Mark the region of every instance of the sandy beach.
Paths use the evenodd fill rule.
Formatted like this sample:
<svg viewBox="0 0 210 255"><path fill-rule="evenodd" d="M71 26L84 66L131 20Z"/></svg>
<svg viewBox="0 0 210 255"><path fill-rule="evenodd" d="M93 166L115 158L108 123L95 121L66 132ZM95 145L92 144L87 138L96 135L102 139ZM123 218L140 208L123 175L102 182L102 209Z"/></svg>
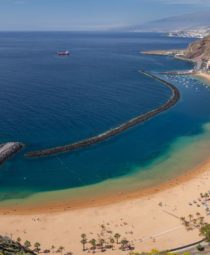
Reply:
<svg viewBox="0 0 210 255"><path fill-rule="evenodd" d="M204 80L208 82L206 83L210 85L210 74L209 74L202 72L198 72L193 76L195 76Z"/></svg>
<svg viewBox="0 0 210 255"><path fill-rule="evenodd" d="M195 215L198 211L203 217L208 217L205 211L205 207L198 201L201 193L209 192L210 187L210 160L184 175L158 187L153 191L144 196L106 205L70 210L60 207L60 211L54 212L48 211L40 213L37 212L25 214L18 213L14 214L8 211L2 211L0 216L1 228L1 234L9 235L13 238L21 237L23 241L27 239L33 243L37 241L41 243L43 249L48 249L53 245L57 247L64 246L66 251L73 251L73 254L82 254L82 247L80 241L80 234L86 233L88 239L97 238L97 234L101 231L101 224L105 226L107 231L105 239L117 232L124 238L124 237L133 242L136 251L148 251L154 248L161 250L177 247L200 240L198 230L186 231L180 220L182 216L186 217L190 214ZM106 254L126 254L116 249L107 251Z"/></svg>
<svg viewBox="0 0 210 255"><path fill-rule="evenodd" d="M51 199L56 193L50 192L49 200L44 204L29 205L22 207L24 201L21 205L13 203L11 207L1 202L0 205L0 219L1 235L7 235L14 239L21 238L23 242L28 239L31 243L40 242L43 250L50 249L52 245L58 248L61 246L65 247L66 252L72 251L75 255L88 253L88 251L82 252L81 234L85 232L88 240L94 239L98 240L102 230L102 225L106 228L103 233L103 237L106 241L116 233L121 235L120 239L127 238L135 248L135 251L149 251L155 248L159 250L168 250L198 241L202 238L199 234L198 228L187 232L180 219L182 216L187 218L190 214L194 216L198 213L209 221L206 208L210 207L210 201L202 201L200 193L210 193L210 158L198 166L194 169L190 168L181 175L182 171L178 162L183 165L186 158L194 156L196 162L196 156L201 153L203 158L209 157L209 145L205 141L209 140L208 126L206 126L204 134L190 142L191 145L185 147L182 140L182 147L175 146L173 151L177 152L168 155L166 164L155 164L155 168L165 169L169 172L174 164L180 169L178 177L172 177L166 182L162 176L162 184L156 185L152 187L138 190L120 192L117 188L114 193L110 195L106 190L106 185L103 186L104 192L104 197L100 196L84 200L81 195L81 203L77 200L75 203L66 196L63 200L61 192L60 200L55 203ZM106 253L111 255L128 254L128 252L119 251L119 245L115 244L114 249L107 250ZM197 73L197 77L210 81L210 75L203 73ZM177 155L178 150L178 156L174 158L173 155ZM100 248L96 252L101 253ZM195 152L196 147L196 155L191 154ZM165 171L165 175L169 174ZM89 243L86 247L90 247Z"/></svg>
<svg viewBox="0 0 210 255"><path fill-rule="evenodd" d="M210 27L208 27L210 1L205 0L177 1L118 1L34 1L4 1L0 1L1 24L0 41L0 107L1 124L0 134L0 255L33 255L37 254L64 255L102 254L113 255L172 255L172 250L181 255L196 254L210 254L210 242L208 236L210 221L210 42Z"/></svg>
<svg viewBox="0 0 210 255"><path fill-rule="evenodd" d="M43 250L47 250L54 246L58 248L61 246L65 247L66 252L72 251L75 255L89 253L90 251L82 252L81 234L86 233L88 241L94 239L99 240L99 235L103 234L103 239L108 240L116 233L120 234L120 239L127 238L135 248L135 251L142 252L148 252L153 249L164 250L172 249L202 240L197 228L187 232L180 219L182 217L188 218L189 214L195 216L199 213L208 223L209 219L206 208L210 207L210 199L201 200L201 193L208 193L210 198L210 158L198 166L194 169L188 169L184 174L166 181L162 178L162 184L140 190L119 192L116 188L115 194L110 195L108 191L104 190L104 196L89 198L85 201L81 198L82 202L73 202L67 198L61 200L54 203L50 199L44 204L31 205L23 207L18 204L6 207L4 203L0 203L0 219L1 235L5 235L9 236L15 240L19 237L24 241L29 239L31 243L39 242ZM112 255L128 254L128 251L123 251L119 250L119 245L115 243L113 249L109 249L104 253ZM201 142L200 146L195 140L198 152L204 155L209 153L208 146ZM210 82L210 75L199 71L195 76L204 80ZM186 147L185 151L190 151L195 148L194 142L191 147ZM172 163L178 164L177 158L172 158ZM180 148L179 152L187 157L192 154L184 154ZM171 168L171 161L165 164ZM95 253L102 253L99 248ZM179 161L183 164L184 157ZM52 191L51 198L55 195ZM91 244L87 244L88 249ZM102 187L106 189L106 185Z"/></svg>

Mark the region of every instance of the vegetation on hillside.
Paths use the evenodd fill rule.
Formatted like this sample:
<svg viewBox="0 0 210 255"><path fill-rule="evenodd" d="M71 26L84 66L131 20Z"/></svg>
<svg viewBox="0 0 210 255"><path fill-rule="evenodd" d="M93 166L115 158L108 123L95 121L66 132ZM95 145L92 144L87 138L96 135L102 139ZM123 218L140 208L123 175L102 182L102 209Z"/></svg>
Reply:
<svg viewBox="0 0 210 255"><path fill-rule="evenodd" d="M189 45L189 46L185 52L184 53L185 57L186 57L193 60L201 60L206 61L210 60L210 35L207 36L200 40L198 40Z"/></svg>
<svg viewBox="0 0 210 255"><path fill-rule="evenodd" d="M8 237L6 237L0 236L0 255L2 254L5 255L33 255L37 254L33 251L29 249L29 246L25 246L20 244L20 242L18 242L18 240L20 241L19 237L17 241L15 241L12 240Z"/></svg>
<svg viewBox="0 0 210 255"><path fill-rule="evenodd" d="M0 255L36 255L41 253L48 254L52 254L56 253L62 255L74 255L72 254L74 253L66 251L64 254L65 248L62 246L56 248L53 244L50 249L43 249L42 250L41 245L38 241L33 244L29 241L28 240L22 241L20 237L18 237L16 241L15 241L10 238L6 236L0 236Z"/></svg>

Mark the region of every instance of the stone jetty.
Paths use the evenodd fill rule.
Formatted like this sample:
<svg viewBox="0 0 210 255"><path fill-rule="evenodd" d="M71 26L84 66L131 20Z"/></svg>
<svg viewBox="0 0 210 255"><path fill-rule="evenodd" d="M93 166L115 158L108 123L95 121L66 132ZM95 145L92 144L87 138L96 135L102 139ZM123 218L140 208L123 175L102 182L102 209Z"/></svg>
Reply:
<svg viewBox="0 0 210 255"><path fill-rule="evenodd" d="M31 157L40 157L53 155L59 153L69 152L72 151L93 145L97 143L102 142L106 140L111 137L121 133L136 125L144 122L159 114L164 111L168 110L168 109L176 104L180 98L180 94L178 89L173 85L167 81L166 81L155 75L150 73L143 70L139 71L147 76L160 82L170 89L171 91L171 96L168 100L168 101L163 104L159 107L152 110L144 114L142 114L120 125L115 128L109 130L96 136L88 138L78 142L74 143L47 149L27 153L26 156Z"/></svg>
<svg viewBox="0 0 210 255"><path fill-rule="evenodd" d="M160 72L160 74L169 75L195 75L197 73L193 68L192 70L180 71L174 71L164 72Z"/></svg>
<svg viewBox="0 0 210 255"><path fill-rule="evenodd" d="M0 166L3 163L10 157L22 149L25 146L21 143L17 142L7 142L9 143L0 144Z"/></svg>

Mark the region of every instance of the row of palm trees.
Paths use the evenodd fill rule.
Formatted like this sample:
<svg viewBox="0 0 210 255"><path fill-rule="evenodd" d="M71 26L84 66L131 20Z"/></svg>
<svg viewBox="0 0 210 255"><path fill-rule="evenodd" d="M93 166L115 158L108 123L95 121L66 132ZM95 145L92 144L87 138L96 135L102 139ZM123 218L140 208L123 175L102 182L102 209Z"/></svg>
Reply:
<svg viewBox="0 0 210 255"><path fill-rule="evenodd" d="M82 248L83 251L89 250L87 247L87 244L90 244L90 251L91 249L92 250L94 254L96 251L96 249L100 249L103 252L107 250L105 249L112 249L114 248L114 244L120 245L119 249L124 250L131 250L135 249L133 248L128 240L124 238L121 241L120 239L121 235L119 233L115 233L113 237L111 235L108 239L100 238L98 240L94 239L95 238L89 240L87 239L87 235L83 233L81 236L81 240Z"/></svg>
<svg viewBox="0 0 210 255"><path fill-rule="evenodd" d="M200 193L200 197L203 198L209 198L210 194L207 192L205 193Z"/></svg>
<svg viewBox="0 0 210 255"><path fill-rule="evenodd" d="M198 213L197 211L196 216L194 216L191 214L188 215L188 218L182 217L180 219L182 223L188 231L196 229L200 229L202 227L206 224L204 221L204 216L203 218L199 212Z"/></svg>
<svg viewBox="0 0 210 255"><path fill-rule="evenodd" d="M41 251L41 245L39 242L35 242L33 246L30 241L26 240L25 242L24 240L23 246L28 249L32 249L34 252L38 253L42 252ZM61 246L56 249L56 248L53 244L50 249L50 250L45 249L45 250L42 251L44 253L60 253L62 255L65 250L66 249L62 246ZM19 236L16 241L21 244L22 240ZM72 255L72 252L68 252L66 253L64 254L66 255Z"/></svg>

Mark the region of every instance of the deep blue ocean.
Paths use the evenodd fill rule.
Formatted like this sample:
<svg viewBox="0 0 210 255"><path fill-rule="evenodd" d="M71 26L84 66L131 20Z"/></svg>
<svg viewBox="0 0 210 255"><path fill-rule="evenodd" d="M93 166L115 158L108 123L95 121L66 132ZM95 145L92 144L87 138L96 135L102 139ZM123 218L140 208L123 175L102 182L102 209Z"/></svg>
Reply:
<svg viewBox="0 0 210 255"><path fill-rule="evenodd" d="M93 136L118 125L140 114L148 111L160 105L170 97L170 91L161 84L139 73L140 69L156 72L174 70L183 70L192 68L192 64L169 57L157 56L147 56L139 53L146 50L185 48L193 40L184 38L170 38L163 34L119 33L108 33L36 32L32 33L28 32L0 32L0 142L19 141L26 145L24 150L0 167L0 199L19 197L23 190L29 194L42 191L58 190L98 183L105 180L130 174L136 167L146 165L152 160L166 153L171 143L180 136L190 136L201 132L201 125L210 120L210 89L204 86L201 82L194 79L189 79L190 86L183 86L183 81L168 77L180 90L182 95L181 100L176 106L154 118L100 144L70 153L62 154L46 158L32 159L25 158L24 154L29 151L66 144ZM72 54L68 57L57 57L56 52L61 50L69 50Z"/></svg>

